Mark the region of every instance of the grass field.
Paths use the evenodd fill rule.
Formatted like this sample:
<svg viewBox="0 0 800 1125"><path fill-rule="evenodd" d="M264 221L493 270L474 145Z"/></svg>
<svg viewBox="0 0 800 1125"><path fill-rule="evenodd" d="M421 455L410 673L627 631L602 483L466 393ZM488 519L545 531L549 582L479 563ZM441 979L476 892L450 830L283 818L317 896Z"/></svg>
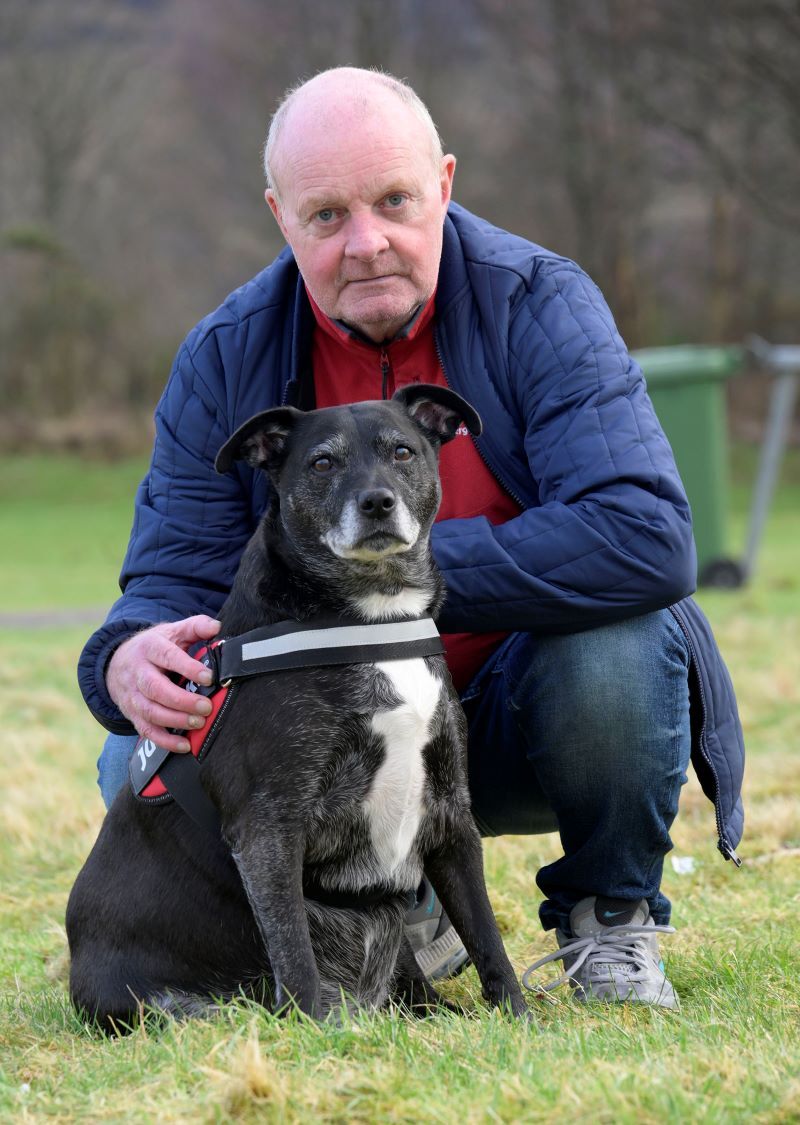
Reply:
<svg viewBox="0 0 800 1125"><path fill-rule="evenodd" d="M445 1014L417 1023L390 1014L364 1015L342 1026L319 1026L293 1018L281 1021L243 1004L229 1006L217 1020L139 1030L123 1040L105 1041L80 1024L66 1001L63 917L67 893L103 818L93 767L103 736L78 699L74 663L89 627L4 631L0 706L3 718L2 837L0 841L0 1121L100 1121L547 1122L800 1122L800 571L800 458L795 454L785 466L783 486L773 509L758 576L748 589L733 593L702 593L701 600L714 623L739 691L749 750L744 866L738 872L716 853L713 811L693 779L685 789L673 836L676 856L695 858L691 874L676 874L668 859L664 884L674 903L675 935L664 942L668 969L684 1004L679 1014L622 1007L583 1009L560 992L552 1003L530 999L537 1018L531 1030L513 1025L482 1007L474 969L447 985L447 993L470 1009L467 1018ZM67 459L0 461L0 612L102 606L112 600L141 462L88 465ZM513 962L520 969L553 947L536 922L535 870L559 852L554 836L493 840L485 846L490 891ZM752 453L737 450L731 542L741 544Z"/></svg>

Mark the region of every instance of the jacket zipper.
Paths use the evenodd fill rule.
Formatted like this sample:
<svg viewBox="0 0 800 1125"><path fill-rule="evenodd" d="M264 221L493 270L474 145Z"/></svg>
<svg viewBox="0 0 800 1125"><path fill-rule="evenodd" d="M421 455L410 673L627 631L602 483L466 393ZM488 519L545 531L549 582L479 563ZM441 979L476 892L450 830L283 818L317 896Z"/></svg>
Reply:
<svg viewBox="0 0 800 1125"><path fill-rule="evenodd" d="M698 740L702 756L711 771L716 788L716 796L714 802L714 807L718 833L718 846L725 859L733 861L736 867L742 867L742 861L728 841L725 833L719 808L719 799L720 787L718 774L706 746L706 729L707 715L705 694L700 671L700 663L691 637L679 612L673 607L669 608L682 631L688 647L692 661L698 670L697 681L703 715L703 720Z"/></svg>
<svg viewBox="0 0 800 1125"><path fill-rule="evenodd" d="M386 400L388 396L388 382L391 371L391 363L387 348L382 345L380 353L380 364L382 380L381 385L381 399Z"/></svg>
<svg viewBox="0 0 800 1125"><path fill-rule="evenodd" d="M521 509L525 510L531 507L529 503L520 497L510 486L489 460L474 435L470 435L472 442L485 466L494 478ZM434 332L435 350L445 381L450 389L455 391L448 375L439 341L438 331L435 327Z"/></svg>

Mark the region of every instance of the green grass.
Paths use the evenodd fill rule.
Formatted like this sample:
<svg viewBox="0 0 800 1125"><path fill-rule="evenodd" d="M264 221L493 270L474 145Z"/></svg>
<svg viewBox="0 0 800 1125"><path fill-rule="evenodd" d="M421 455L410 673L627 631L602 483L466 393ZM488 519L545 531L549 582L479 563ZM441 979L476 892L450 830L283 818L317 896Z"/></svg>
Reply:
<svg viewBox="0 0 800 1125"><path fill-rule="evenodd" d="M142 457L111 464L85 462L69 457L35 458L33 457L0 458L0 541L5 546L0 564L0 613L56 608L94 607L110 604L119 594L117 579L131 524L135 488L146 470L147 462Z"/></svg>
<svg viewBox="0 0 800 1125"><path fill-rule="evenodd" d="M800 580L800 456L788 461L754 584L736 593L703 592L701 600L714 623L739 691L749 750L744 867L738 871L716 854L713 812L694 781L686 787L673 834L676 855L695 857L694 873L678 876L668 863L664 883L679 931L662 945L683 1004L680 1014L629 1008L583 1010L559 992L553 1003L532 1000L536 1025L522 1029L483 1009L473 969L446 987L470 1012L465 1018L444 1014L420 1023L389 1014L365 1014L341 1026L318 1026L296 1018L280 1021L244 1003L228 1006L216 1020L138 1030L122 1041L104 1041L82 1025L65 1001L63 913L69 888L94 838L103 813L93 777L102 733L87 714L75 688L74 667L86 628L6 633L0 697L4 755L0 828L0 1121L386 1121L787 1122L800 1120L800 878L800 755ZM62 460L1 462L0 531L7 548L0 563L1 611L99 605L114 597L119 558L127 540L131 491L144 465L101 466ZM490 891L512 960L520 970L552 947L538 925L535 871L559 853L554 836L490 840L485 848ZM737 450L731 547L743 543L747 484L753 477L752 454Z"/></svg>

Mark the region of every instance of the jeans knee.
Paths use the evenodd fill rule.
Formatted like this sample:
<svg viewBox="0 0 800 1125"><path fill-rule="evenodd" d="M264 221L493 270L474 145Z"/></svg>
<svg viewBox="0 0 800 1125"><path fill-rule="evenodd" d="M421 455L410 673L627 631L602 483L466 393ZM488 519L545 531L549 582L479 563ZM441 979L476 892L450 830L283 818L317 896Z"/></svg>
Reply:
<svg viewBox="0 0 800 1125"><path fill-rule="evenodd" d="M593 769L601 774L604 754L609 755L609 766L619 776L621 764L632 755L638 777L651 766L661 772L666 754L677 767L688 754L689 734L688 703L689 651L679 626L668 609L577 634L539 638L531 648L530 664L513 691L511 705L531 728L532 759L552 752L562 761L571 755L588 755Z"/></svg>
<svg viewBox="0 0 800 1125"><path fill-rule="evenodd" d="M98 784L106 808L110 807L117 794L127 780L129 760L139 736L118 735L110 734L107 738L97 763L98 773Z"/></svg>

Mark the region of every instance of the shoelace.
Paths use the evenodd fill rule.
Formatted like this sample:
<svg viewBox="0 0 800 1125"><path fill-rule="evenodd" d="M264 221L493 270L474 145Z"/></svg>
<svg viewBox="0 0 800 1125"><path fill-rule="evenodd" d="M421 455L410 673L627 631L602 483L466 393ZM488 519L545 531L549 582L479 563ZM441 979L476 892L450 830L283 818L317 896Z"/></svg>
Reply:
<svg viewBox="0 0 800 1125"><path fill-rule="evenodd" d="M608 928L598 934L576 939L538 960L527 969L522 978L522 985L529 990L548 992L568 982L593 954L602 954L604 964L614 964L635 965L638 972L629 979L635 980L638 975L647 971L647 952L638 939L658 933L675 933L675 928L667 925L628 925ZM530 984L531 975L547 963L574 956L576 960L559 978L545 985Z"/></svg>

